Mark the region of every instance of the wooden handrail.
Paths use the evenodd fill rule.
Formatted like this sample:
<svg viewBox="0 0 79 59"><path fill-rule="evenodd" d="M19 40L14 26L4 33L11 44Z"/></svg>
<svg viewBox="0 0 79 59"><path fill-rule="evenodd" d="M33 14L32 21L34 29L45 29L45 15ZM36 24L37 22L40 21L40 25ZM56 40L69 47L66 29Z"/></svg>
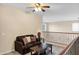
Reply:
<svg viewBox="0 0 79 59"><path fill-rule="evenodd" d="M76 41L76 40L79 38L75 39L63 50L59 55L62 55L66 53L67 51L68 53L68 51Z"/></svg>

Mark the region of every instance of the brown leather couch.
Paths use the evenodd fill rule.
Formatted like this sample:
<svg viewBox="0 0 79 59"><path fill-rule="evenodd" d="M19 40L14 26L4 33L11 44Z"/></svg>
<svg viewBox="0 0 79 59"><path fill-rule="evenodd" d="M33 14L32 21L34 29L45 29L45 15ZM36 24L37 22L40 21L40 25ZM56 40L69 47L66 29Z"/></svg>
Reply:
<svg viewBox="0 0 79 59"><path fill-rule="evenodd" d="M21 54L25 54L29 52L30 52L30 47L34 47L33 46L41 44L35 36L36 35L23 35L21 36L17 36L15 42L15 51L19 52ZM31 41L29 42L27 42L28 39L27 39L29 36ZM26 44L25 42L26 41Z"/></svg>

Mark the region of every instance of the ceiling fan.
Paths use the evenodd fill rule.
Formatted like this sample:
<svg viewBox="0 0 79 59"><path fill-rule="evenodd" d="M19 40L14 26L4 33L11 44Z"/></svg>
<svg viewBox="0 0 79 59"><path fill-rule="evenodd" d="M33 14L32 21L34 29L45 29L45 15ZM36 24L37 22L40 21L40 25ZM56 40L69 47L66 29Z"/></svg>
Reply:
<svg viewBox="0 0 79 59"><path fill-rule="evenodd" d="M40 11L45 12L45 8L50 8L50 6L44 5L44 6L40 3L35 3L33 7L28 7L30 8L34 8L33 11L33 12Z"/></svg>

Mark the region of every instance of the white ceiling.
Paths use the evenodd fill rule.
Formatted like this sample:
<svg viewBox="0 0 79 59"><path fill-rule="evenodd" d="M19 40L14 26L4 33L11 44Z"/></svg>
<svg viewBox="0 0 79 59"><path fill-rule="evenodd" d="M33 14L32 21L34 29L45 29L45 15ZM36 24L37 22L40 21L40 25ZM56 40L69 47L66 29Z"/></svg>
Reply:
<svg viewBox="0 0 79 59"><path fill-rule="evenodd" d="M64 21L68 20L66 21L71 20L78 20L79 18L79 4L74 3L76 4L74 4L70 3L72 4L64 3L60 3L62 4L59 3L57 4L51 4L52 8L48 9L44 15L43 18L45 22L58 21L62 21L66 20Z"/></svg>
<svg viewBox="0 0 79 59"><path fill-rule="evenodd" d="M46 22L58 21L71 20L79 20L79 4L77 3L48 3L50 4L46 4L50 6L50 8L45 10L47 11L45 12L44 12L42 16L43 16L43 21ZM26 12L33 12L31 11L34 9L30 8L27 7L32 6L32 4L28 3L24 4L26 3L11 3L7 4L2 4L4 5L8 5L12 7L12 6L20 9Z"/></svg>

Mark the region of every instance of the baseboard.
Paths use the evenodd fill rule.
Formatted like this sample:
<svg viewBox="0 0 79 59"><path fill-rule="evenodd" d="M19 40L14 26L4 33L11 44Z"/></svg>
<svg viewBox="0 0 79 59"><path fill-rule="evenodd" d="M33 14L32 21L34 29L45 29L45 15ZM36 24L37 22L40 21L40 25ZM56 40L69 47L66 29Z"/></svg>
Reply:
<svg viewBox="0 0 79 59"><path fill-rule="evenodd" d="M0 53L0 55L3 55L10 52L15 51L13 50L15 49L4 52Z"/></svg>

